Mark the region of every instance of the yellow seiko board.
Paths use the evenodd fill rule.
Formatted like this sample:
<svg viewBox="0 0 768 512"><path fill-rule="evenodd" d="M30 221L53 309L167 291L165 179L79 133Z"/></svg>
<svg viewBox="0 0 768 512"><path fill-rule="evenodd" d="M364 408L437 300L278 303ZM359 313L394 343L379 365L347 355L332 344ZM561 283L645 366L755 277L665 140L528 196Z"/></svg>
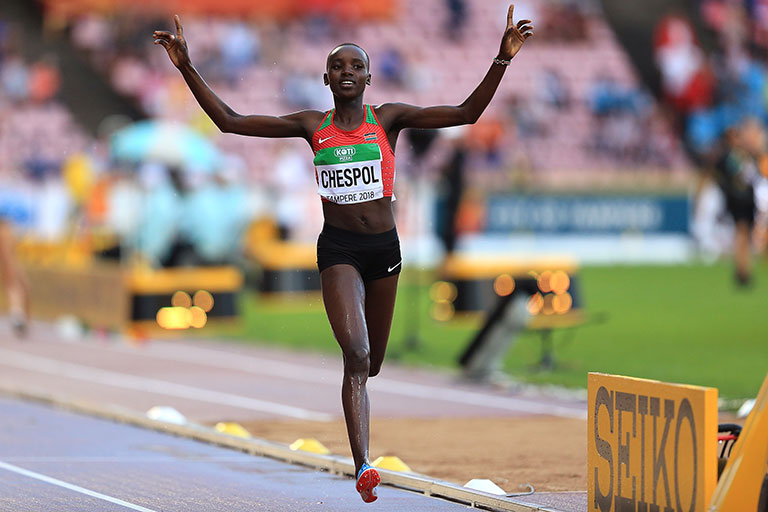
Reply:
<svg viewBox="0 0 768 512"><path fill-rule="evenodd" d="M590 373L588 379L588 512L659 511L705 512L717 480L717 389L595 373Z"/></svg>

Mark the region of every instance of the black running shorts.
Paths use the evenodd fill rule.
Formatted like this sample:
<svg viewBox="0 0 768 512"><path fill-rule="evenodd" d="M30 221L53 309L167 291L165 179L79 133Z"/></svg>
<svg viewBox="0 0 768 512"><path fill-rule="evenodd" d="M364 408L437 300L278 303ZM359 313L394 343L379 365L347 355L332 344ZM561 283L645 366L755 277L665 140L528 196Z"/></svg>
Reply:
<svg viewBox="0 0 768 512"><path fill-rule="evenodd" d="M317 264L320 272L331 266L339 264L349 264L356 268L364 281L370 281L395 275L400 273L402 266L399 239L396 229L381 233L371 234L353 232L325 224L319 236L317 246Z"/></svg>
<svg viewBox="0 0 768 512"><path fill-rule="evenodd" d="M730 190L725 192L726 204L726 208L732 217L734 222L746 222L750 227L754 225L757 211L753 186L749 186L741 190Z"/></svg>

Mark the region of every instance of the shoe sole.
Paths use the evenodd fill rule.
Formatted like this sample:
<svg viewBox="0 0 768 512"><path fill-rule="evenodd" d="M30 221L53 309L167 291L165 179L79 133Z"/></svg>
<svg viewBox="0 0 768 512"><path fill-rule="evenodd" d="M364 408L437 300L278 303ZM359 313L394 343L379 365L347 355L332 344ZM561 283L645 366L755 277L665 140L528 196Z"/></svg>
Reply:
<svg viewBox="0 0 768 512"><path fill-rule="evenodd" d="M375 489L380 483L381 479L379 474L374 468L368 468L359 478L356 484L356 488L364 502L369 503L376 501L377 497Z"/></svg>

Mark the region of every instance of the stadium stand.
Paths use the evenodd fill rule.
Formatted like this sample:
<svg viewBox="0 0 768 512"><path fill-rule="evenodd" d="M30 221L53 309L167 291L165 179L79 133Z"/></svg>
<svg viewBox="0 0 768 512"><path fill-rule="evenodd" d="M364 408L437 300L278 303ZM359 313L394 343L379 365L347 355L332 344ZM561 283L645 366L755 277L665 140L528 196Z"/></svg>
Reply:
<svg viewBox="0 0 768 512"><path fill-rule="evenodd" d="M366 48L373 58L374 85L367 97L368 102L399 101L422 104L459 103L478 83L496 50L506 3L499 1L466 3L466 22L458 36L446 28L451 13L442 0L413 1L403 1L392 19L359 22L342 28L335 18L315 17L309 24L296 20L278 24L264 21L250 24L219 18L184 18L185 30L191 41L193 60L218 93L240 112L284 113L300 108L329 108L330 95L318 80L326 54L339 40L354 40ZM595 3L566 4L557 2L518 5L519 16L531 17L541 27L533 44L515 61L514 73L474 134L481 145L516 149L501 152L501 159L479 159L474 167L492 171L522 161L535 176L554 175L565 178L574 171L587 172L650 168L686 169L688 163L676 136L633 72L630 62L616 41ZM168 21L90 15L73 19L71 30L75 43L93 56L93 63L105 69L117 89L134 97L149 114L201 124L199 109L163 56L141 34L151 34L152 22L167 27ZM269 140L255 144L247 139L226 135L216 138L222 150L239 154L250 163L254 179L264 177L272 166L278 143ZM116 24L118 39L107 28ZM238 51L233 51L232 37L238 41ZM482 124L496 124L490 130Z"/></svg>

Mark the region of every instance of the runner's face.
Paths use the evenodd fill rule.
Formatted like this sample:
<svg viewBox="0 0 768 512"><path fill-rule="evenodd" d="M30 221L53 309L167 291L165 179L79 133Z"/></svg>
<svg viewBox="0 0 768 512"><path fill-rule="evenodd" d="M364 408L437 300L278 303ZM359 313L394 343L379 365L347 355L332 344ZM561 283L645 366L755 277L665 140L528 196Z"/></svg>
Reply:
<svg viewBox="0 0 768 512"><path fill-rule="evenodd" d="M362 95L366 85L371 83L366 56L362 50L354 46L342 46L329 55L327 63L327 71L324 77L325 84L329 85L334 97L352 98Z"/></svg>

